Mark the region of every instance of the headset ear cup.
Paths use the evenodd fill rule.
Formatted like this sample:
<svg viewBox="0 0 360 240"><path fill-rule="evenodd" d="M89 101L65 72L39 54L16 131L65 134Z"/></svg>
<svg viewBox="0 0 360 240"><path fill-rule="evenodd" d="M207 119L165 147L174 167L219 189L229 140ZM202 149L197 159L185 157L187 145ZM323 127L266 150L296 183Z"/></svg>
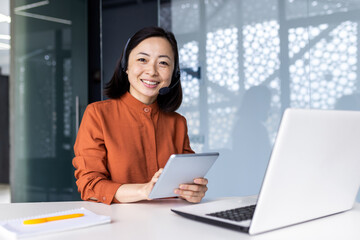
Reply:
<svg viewBox="0 0 360 240"><path fill-rule="evenodd" d="M181 75L179 66L176 66L176 71L174 75L175 79L173 80L178 81L180 80L180 75Z"/></svg>
<svg viewBox="0 0 360 240"><path fill-rule="evenodd" d="M177 69L176 74L176 80L180 79L180 71L181 70Z"/></svg>
<svg viewBox="0 0 360 240"><path fill-rule="evenodd" d="M127 68L127 63L126 54L129 42L130 42L131 38L128 39L123 51L122 57L120 63L120 71L126 72Z"/></svg>
<svg viewBox="0 0 360 240"><path fill-rule="evenodd" d="M126 74L126 69L127 69L125 57L126 56L122 56L122 57L120 61L120 65L118 69L118 76L120 76L124 74L125 72Z"/></svg>
<svg viewBox="0 0 360 240"><path fill-rule="evenodd" d="M173 86L173 88L176 84L177 85L180 80L180 71L178 67L177 70L174 72L173 77L171 80L170 86L168 87Z"/></svg>
<svg viewBox="0 0 360 240"><path fill-rule="evenodd" d="M126 72L126 67L127 69L126 64L126 62L125 55L124 55L121 60L120 65L121 63L120 68L123 72Z"/></svg>

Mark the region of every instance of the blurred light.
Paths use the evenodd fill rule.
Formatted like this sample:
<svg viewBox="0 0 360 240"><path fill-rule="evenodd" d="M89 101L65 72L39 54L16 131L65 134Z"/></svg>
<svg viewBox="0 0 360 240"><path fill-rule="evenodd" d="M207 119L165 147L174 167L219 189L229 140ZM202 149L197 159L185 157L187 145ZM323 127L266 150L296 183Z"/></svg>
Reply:
<svg viewBox="0 0 360 240"><path fill-rule="evenodd" d="M49 4L49 1L47 0L43 1L42 1L34 3L21 6L15 8L14 10L17 11L21 11L34 8L45 5Z"/></svg>
<svg viewBox="0 0 360 240"><path fill-rule="evenodd" d="M0 34L0 39L9 40L11 39L10 35L8 35Z"/></svg>
<svg viewBox="0 0 360 240"><path fill-rule="evenodd" d="M11 20L10 16L5 15L0 13L0 23L3 22L10 23L11 21Z"/></svg>
<svg viewBox="0 0 360 240"><path fill-rule="evenodd" d="M9 44L1 43L0 44L0 50L6 50L10 49L10 45Z"/></svg>

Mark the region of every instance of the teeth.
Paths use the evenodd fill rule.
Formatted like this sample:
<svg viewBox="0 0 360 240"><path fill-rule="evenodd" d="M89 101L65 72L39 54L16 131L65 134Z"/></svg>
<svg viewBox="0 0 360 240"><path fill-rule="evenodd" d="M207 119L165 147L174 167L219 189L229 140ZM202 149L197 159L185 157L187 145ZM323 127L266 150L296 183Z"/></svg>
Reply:
<svg viewBox="0 0 360 240"><path fill-rule="evenodd" d="M144 80L141 80L145 83L151 85L156 85L159 83L156 82Z"/></svg>

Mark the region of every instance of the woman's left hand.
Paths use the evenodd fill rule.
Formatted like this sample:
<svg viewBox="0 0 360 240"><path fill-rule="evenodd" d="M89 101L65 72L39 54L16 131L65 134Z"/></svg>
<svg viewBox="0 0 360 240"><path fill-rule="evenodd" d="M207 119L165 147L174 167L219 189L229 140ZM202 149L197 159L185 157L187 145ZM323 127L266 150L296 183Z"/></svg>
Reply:
<svg viewBox="0 0 360 240"><path fill-rule="evenodd" d="M175 189L175 194L179 194L179 197L183 198L189 202L196 203L200 202L205 195L205 194L208 189L206 185L208 184L208 180L205 178L196 178L198 179L194 179L194 183L192 184L181 184L178 189Z"/></svg>

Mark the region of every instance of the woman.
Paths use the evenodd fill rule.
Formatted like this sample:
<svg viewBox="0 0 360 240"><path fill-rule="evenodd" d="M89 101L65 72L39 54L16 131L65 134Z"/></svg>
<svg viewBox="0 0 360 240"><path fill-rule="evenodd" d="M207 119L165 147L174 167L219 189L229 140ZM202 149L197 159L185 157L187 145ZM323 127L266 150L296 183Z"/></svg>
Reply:
<svg viewBox="0 0 360 240"><path fill-rule="evenodd" d="M157 27L148 27L137 32L127 43L110 82L106 86L105 93L111 99L90 104L84 114L74 147L75 155L73 162L78 189L83 200L102 202L107 204L133 202L144 200L149 200L148 196L158 178L170 155L182 153L193 153L188 139L186 121L184 117L175 112L182 102L182 90L181 86L177 43L173 34ZM182 198L190 202L200 202L207 190L207 178L194 179L194 184L182 184L174 191Z"/></svg>

